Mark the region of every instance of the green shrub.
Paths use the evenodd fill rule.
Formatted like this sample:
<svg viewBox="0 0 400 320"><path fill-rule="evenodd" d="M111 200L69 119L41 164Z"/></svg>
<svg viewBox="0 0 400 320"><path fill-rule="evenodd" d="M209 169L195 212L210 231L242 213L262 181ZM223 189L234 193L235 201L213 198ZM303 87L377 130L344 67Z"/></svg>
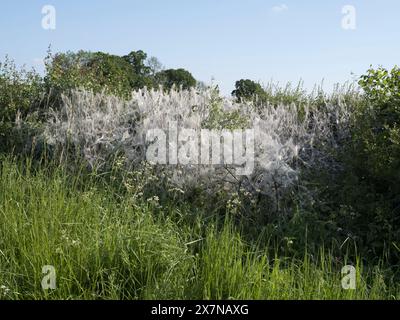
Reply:
<svg viewBox="0 0 400 320"><path fill-rule="evenodd" d="M172 69L157 71L162 67L151 65L158 62L154 57L147 61L147 54L140 50L131 52L125 56L120 56L99 52L81 51L75 52L58 53L53 56L50 52L46 60L46 65L47 73L45 79L48 92L52 96L53 104L59 104L61 93L77 88L83 88L97 93L102 91L120 97L129 99L132 91L146 87L150 88L162 85L169 89L175 86L179 88L188 89L196 86L196 82L191 73L183 69Z"/></svg>
<svg viewBox="0 0 400 320"><path fill-rule="evenodd" d="M367 74L361 77L360 84L365 93L369 105L358 113L359 121L359 127L355 137L360 143L360 152L364 153L366 162L365 167L367 172L370 177L378 180L382 180L386 186L397 185L400 180L400 130L400 69L396 67L389 71L381 67L375 70L373 69L368 70Z"/></svg>
<svg viewBox="0 0 400 320"><path fill-rule="evenodd" d="M45 78L46 86L48 90L56 101L58 104L61 93L76 88L84 88L96 92L106 91L107 93L128 98L137 80L137 76L129 62L121 57L99 52L94 53L84 51L80 51L76 53L71 52L63 53L58 53L54 55L49 54L46 64L47 73Z"/></svg>
<svg viewBox="0 0 400 320"><path fill-rule="evenodd" d="M220 130L225 129L227 130L244 129L248 127L251 119L238 110L224 110L223 105L224 99L220 96L218 87L216 87L211 90L211 97L209 106L210 112L208 117L202 124L203 128Z"/></svg>
<svg viewBox="0 0 400 320"><path fill-rule="evenodd" d="M16 146L13 141L15 134L15 126L28 116L31 123L36 123L32 114L37 111L40 111L40 105L43 100L44 88L42 78L34 70L28 71L23 68L19 70L13 61L6 57L5 61L0 63L0 153Z"/></svg>
<svg viewBox="0 0 400 320"><path fill-rule="evenodd" d="M329 189L336 199L331 199L331 208L342 208L339 210L334 209L336 221L349 233L351 237L370 252L372 256L380 255L389 248L391 258L398 259L400 253L396 248L400 240L400 130L400 69L396 67L389 71L381 67L377 69L370 69L360 79L359 84L363 91L363 101L356 107L353 117L352 139L342 150L341 157L345 164L345 170L332 181Z"/></svg>
<svg viewBox="0 0 400 320"><path fill-rule="evenodd" d="M232 91L232 95L236 97L238 101L257 101L262 103L266 101L267 95L265 91L260 84L249 79L241 79L241 80L235 82L235 89L236 90Z"/></svg>

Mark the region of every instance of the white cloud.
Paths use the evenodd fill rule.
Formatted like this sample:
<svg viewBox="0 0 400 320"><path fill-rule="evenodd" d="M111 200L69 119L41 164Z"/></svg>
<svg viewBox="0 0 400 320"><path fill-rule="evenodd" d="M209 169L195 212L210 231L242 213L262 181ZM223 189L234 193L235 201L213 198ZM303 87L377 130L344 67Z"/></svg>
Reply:
<svg viewBox="0 0 400 320"><path fill-rule="evenodd" d="M281 13L288 10L289 8L286 4L282 4L280 5L279 5L272 7L272 12L277 13Z"/></svg>

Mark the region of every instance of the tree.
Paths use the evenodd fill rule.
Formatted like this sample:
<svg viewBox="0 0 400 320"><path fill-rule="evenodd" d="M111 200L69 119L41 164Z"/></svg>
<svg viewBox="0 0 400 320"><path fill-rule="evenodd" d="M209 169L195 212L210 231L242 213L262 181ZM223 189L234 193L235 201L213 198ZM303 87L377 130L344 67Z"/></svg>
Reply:
<svg viewBox="0 0 400 320"><path fill-rule="evenodd" d="M239 100L253 100L257 97L262 100L266 93L263 89L260 84L248 79L242 79L238 81L237 81L235 85L235 89L236 90L232 91L232 95L236 97Z"/></svg>
<svg viewBox="0 0 400 320"><path fill-rule="evenodd" d="M112 94L129 99L131 91L146 87L151 88L161 84L169 90L173 85L186 89L196 86L197 82L189 72L183 69L171 69L163 71L161 63L154 57L147 59L147 54L141 50L130 52L128 55L122 56L113 55L101 52L91 52L85 51L60 53L53 55L49 54L46 64L47 70L45 81L47 87L52 97L52 102L57 105L61 102L61 93L71 89L81 87L95 92L106 91L106 93Z"/></svg>
<svg viewBox="0 0 400 320"><path fill-rule="evenodd" d="M121 57L101 52L94 52L80 51L76 53L71 52L63 53L59 53L49 58L46 64L47 72L45 79L47 87L53 91L59 92L63 92L67 90L80 87L97 92L104 90L109 93L121 96L129 95L133 87L137 81L137 77L135 74L131 65Z"/></svg>
<svg viewBox="0 0 400 320"><path fill-rule="evenodd" d="M127 55L122 57L123 59L129 63L132 67L135 74L141 76L149 76L151 71L150 67L146 65L147 54L141 50L137 51L133 51L131 52Z"/></svg>
<svg viewBox="0 0 400 320"><path fill-rule="evenodd" d="M73 52L61 53L49 57L46 64L47 68L46 83L49 89L58 97L60 92L74 88L80 87L97 92L104 90L109 93L124 97L129 97L132 90L141 88L154 86L154 77L151 76L151 67L145 63L147 55L142 51L133 51L126 56L122 57L101 52L80 51L76 53Z"/></svg>
<svg viewBox="0 0 400 320"><path fill-rule="evenodd" d="M197 82L195 78L193 77L191 73L184 69L180 68L181 69L171 69L165 70L160 72L156 74L157 83L163 85L166 89L170 89L174 86L178 87L182 87L182 89L188 89L196 86Z"/></svg>
<svg viewBox="0 0 400 320"><path fill-rule="evenodd" d="M159 72L161 72L164 68L161 62L155 57L151 57L147 59L146 63L147 65L150 69L150 73L153 77L154 76Z"/></svg>

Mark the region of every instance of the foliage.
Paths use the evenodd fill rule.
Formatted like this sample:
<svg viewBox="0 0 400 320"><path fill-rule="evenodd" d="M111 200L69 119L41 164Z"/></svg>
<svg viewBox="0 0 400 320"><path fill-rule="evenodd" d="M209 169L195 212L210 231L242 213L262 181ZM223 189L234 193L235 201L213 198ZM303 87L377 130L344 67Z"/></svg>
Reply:
<svg viewBox="0 0 400 320"><path fill-rule="evenodd" d="M137 51L133 51L131 52L127 55L122 57L123 59L129 63L132 67L135 74L144 76L148 75L151 71L150 67L148 67L145 63L147 58L147 54L141 50Z"/></svg>
<svg viewBox="0 0 400 320"><path fill-rule="evenodd" d="M47 69L45 80L48 90L52 92L59 99L62 93L71 89L83 87L83 88L97 92L105 91L109 93L124 97L128 96L134 86L139 85L143 82L140 78L142 76L135 73L131 63L120 57L100 52L93 53L91 52L80 51L76 53L71 52L54 54L54 56L49 56L46 63Z"/></svg>
<svg viewBox="0 0 400 320"><path fill-rule="evenodd" d="M97 93L102 91L128 99L132 91L146 87L148 88L157 87L161 85L168 89L174 86L178 88L188 89L196 86L196 82L191 73L183 69L174 69L162 70L162 64L154 57L147 59L147 54L141 50L131 52L123 57L100 52L90 52L84 51L60 53L53 55L49 54L46 64L47 68L47 73L45 79L49 91L56 95L58 104L60 104L60 98L62 93L66 93L71 89L83 88Z"/></svg>
<svg viewBox="0 0 400 320"><path fill-rule="evenodd" d="M236 90L232 91L232 95L236 97L239 100L247 100L247 101L251 100L256 99L260 101L264 101L265 93L264 89L262 88L260 84L253 81L249 79L241 79L235 83L235 89Z"/></svg>
<svg viewBox="0 0 400 320"><path fill-rule="evenodd" d="M149 69L149 71L150 75L154 77L157 73L162 71L164 68L161 62L155 57L151 57L146 60L146 64Z"/></svg>
<svg viewBox="0 0 400 320"><path fill-rule="evenodd" d="M367 74L361 77L360 81L360 85L364 91L368 104L365 109L361 110L359 115L360 119L358 123L360 127L356 137L361 143L360 149L367 154L365 169L370 176L383 180L389 186L393 187L399 185L400 179L399 171L400 167L400 142L399 138L400 128L400 68L394 67L391 71L381 68L368 70Z"/></svg>
<svg viewBox="0 0 400 320"><path fill-rule="evenodd" d="M241 129L245 129L249 127L249 118L238 109L230 110L230 108L224 108L224 103L225 101L220 95L218 87L210 89L209 110L209 114L207 118L203 121L202 127L209 129L216 129L221 130L225 129L230 130Z"/></svg>
<svg viewBox="0 0 400 320"><path fill-rule="evenodd" d="M343 149L341 157L346 165L346 170L338 178L337 186L343 190L343 195L338 201L347 206L346 223L347 227L355 237L368 246L372 254L377 254L390 247L392 259L398 259L398 251L395 244L400 242L400 222L399 218L400 200L400 137L399 133L400 117L399 81L400 77L400 70L396 67L389 71L381 67L375 70L370 68L360 79L359 83L364 92L363 103L358 105L353 115L352 139Z"/></svg>
<svg viewBox="0 0 400 320"><path fill-rule="evenodd" d="M157 83L163 86L167 89L170 89L174 87L178 88L182 88L183 90L187 90L196 86L197 82L190 72L184 69L180 68L181 69L170 69L164 70L156 74Z"/></svg>
<svg viewBox="0 0 400 320"><path fill-rule="evenodd" d="M10 150L18 144L15 138L13 129L17 123L20 123L24 118L29 117L33 120L35 112L39 111L41 102L44 98L44 89L42 79L34 70L28 71L23 68L18 70L14 62L7 57L3 63L0 63L0 151Z"/></svg>
<svg viewBox="0 0 400 320"><path fill-rule="evenodd" d="M257 245L246 242L239 230L229 218L221 222L202 219L199 214L192 220L184 218L192 215L183 204L176 203L160 204L156 198L146 199L134 185L124 195L109 185L99 183L104 175L93 174L89 176L70 171L50 163L34 169L29 159L24 164L8 159L2 159L0 172L0 299L11 299L209 299L400 299L400 288L393 280L392 275L378 263L374 265L364 265L360 257L334 256L321 246L320 253L281 257L274 251L274 245L262 244ZM354 264L357 273L356 290L342 290L340 268L346 264ZM42 267L51 264L56 270L56 290L43 290L40 285L43 278Z"/></svg>
<svg viewBox="0 0 400 320"><path fill-rule="evenodd" d="M222 134L222 130L247 129L254 129L254 155L251 160L254 164L254 170L248 175L237 175L235 166L179 164L175 166L156 166L159 170L175 184L187 191L197 189L214 194L221 190L237 190L243 188L256 197L260 194L267 199L272 212L281 213L279 203L286 193L297 186L302 167L325 168L331 165L332 157L327 147L336 148L338 140L347 135L348 117L348 107L344 104L329 104L317 112L313 112L307 107L300 108L304 115L299 116L300 110L296 105L259 108L255 109L253 103L239 103L229 99L220 97L215 89L208 89L204 91L172 89L168 91L143 89L132 93L132 98L128 101L103 94L95 94L84 91L75 91L63 97L64 105L62 109L53 113L46 126L44 135L47 143L61 149L64 155L70 146L78 150L90 167L107 170L114 155L120 152L125 158L128 166L137 166L144 161L149 142L145 140L146 134L153 129L169 130L169 124L176 121L179 127L194 130L215 129ZM182 141L176 147L181 148L186 143Z"/></svg>
<svg viewBox="0 0 400 320"><path fill-rule="evenodd" d="M387 284L387 274L397 273L400 242L400 69L370 69L359 81L360 91L352 85L337 86L329 95L319 87L308 95L301 85L284 87L271 83L265 87L250 80L238 80L232 98L221 97L218 89L199 83L184 69L164 70L157 58L150 58L142 51L134 51L125 56L80 51L48 55L44 79L34 71L19 70L8 58L0 67L0 151L17 153L29 164L23 155L29 153L41 161L50 158L61 162L54 175L48 175L54 168L49 164L38 171L12 167L8 160L1 163L0 199L0 258L0 282L13 289L16 297L43 297L31 285L39 276L30 269L52 258L65 270L64 277L70 280L55 297L72 298L168 298L175 297L216 298L365 298L398 296L398 291ZM250 175L237 175L234 165L151 165L145 162L145 153L150 144L144 137L152 129L168 130L171 122L176 122L180 128L217 130L215 131L255 129L254 169ZM337 279L331 276L337 266L336 260L348 253L362 274L363 264L375 264L383 255L389 270L368 271L360 284L362 290L355 294L345 294L336 287ZM319 252L323 242L332 246L328 254ZM320 281L328 286L314 295L309 292L320 287ZM81 223L82 227L67 228L68 223ZM270 286L285 288L285 292L273 291ZM20 273L29 281L9 276ZM29 232L31 227L48 233ZM22 267L9 267L11 260ZM83 160L83 169L73 162ZM320 253L323 264L318 264L316 260ZM87 243L86 249L78 245L81 241ZM36 252L30 261L28 252ZM302 254L305 247L311 254ZM80 174L89 180L79 180ZM99 230L109 230L102 235ZM361 252L364 260L357 258ZM317 274L317 281L310 274Z"/></svg>

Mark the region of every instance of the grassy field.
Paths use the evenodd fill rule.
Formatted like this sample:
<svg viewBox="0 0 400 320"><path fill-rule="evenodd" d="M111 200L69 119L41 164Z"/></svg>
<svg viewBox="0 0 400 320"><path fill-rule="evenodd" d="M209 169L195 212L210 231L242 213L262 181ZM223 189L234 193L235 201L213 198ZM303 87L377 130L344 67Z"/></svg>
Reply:
<svg viewBox="0 0 400 320"><path fill-rule="evenodd" d="M308 253L306 247L303 255L281 257L274 249L273 244L245 241L240 227L227 217L223 219L206 219L198 212L193 212L184 204L171 202L166 206L160 205L156 198L147 199L134 192L118 193L112 185L99 187L100 177L93 174L84 178L60 168L31 168L29 161L25 163L4 158L0 163L0 299L256 299L400 299L400 289L394 285L383 266L364 265L360 256L353 263L356 267L357 281L355 290L343 290L341 283L341 267L347 262L344 256L340 261L321 246L318 254ZM56 271L56 289L42 290L41 283L43 278L42 269L44 265L53 265Z"/></svg>

